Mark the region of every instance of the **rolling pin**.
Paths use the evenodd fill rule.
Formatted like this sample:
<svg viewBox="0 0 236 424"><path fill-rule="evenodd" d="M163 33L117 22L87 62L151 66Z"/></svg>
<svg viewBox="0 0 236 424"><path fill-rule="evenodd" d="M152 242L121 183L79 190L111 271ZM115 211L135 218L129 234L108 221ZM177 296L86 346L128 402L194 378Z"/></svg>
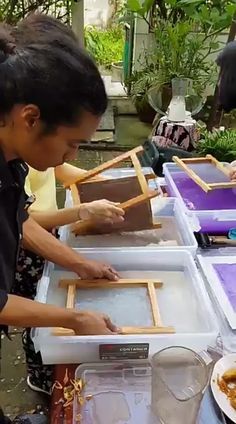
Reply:
<svg viewBox="0 0 236 424"><path fill-rule="evenodd" d="M203 248L201 249L214 248L225 247L227 246L236 247L236 240L234 239L230 239L225 236L209 236L208 234L202 233L195 233L195 237L198 243L199 247Z"/></svg>

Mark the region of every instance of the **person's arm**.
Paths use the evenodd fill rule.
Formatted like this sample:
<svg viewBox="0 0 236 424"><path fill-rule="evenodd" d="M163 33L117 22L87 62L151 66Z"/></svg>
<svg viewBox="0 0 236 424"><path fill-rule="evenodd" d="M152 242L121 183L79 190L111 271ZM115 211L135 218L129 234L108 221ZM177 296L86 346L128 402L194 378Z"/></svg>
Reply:
<svg viewBox="0 0 236 424"><path fill-rule="evenodd" d="M13 295L8 295L8 299L4 307L0 312L0 325L11 325L19 327L59 327L68 328L74 330L77 335L92 335L113 334L118 331L107 316L88 311L78 311L70 309L62 308L37 302Z"/></svg>
<svg viewBox="0 0 236 424"><path fill-rule="evenodd" d="M60 266L76 273L83 279L92 279L103 278L111 280L115 280L118 278L118 274L108 265L99 262L87 260L87 259L75 251L58 240L51 234L34 221L30 216L23 224L23 246L27 249L32 251L46 259L55 263Z"/></svg>
<svg viewBox="0 0 236 424"><path fill-rule="evenodd" d="M65 208L57 210L47 211L31 211L29 208L29 213L32 218L42 227L47 230L48 230L73 223L79 220L79 209L78 207L74 207L72 208Z"/></svg>
<svg viewBox="0 0 236 424"><path fill-rule="evenodd" d="M74 179L79 178L85 173L87 172L86 170L79 168L67 163L63 163L65 164L60 165L55 168L55 174L56 180L57 180L63 184L65 184L69 181ZM100 175L96 176L90 180L104 180L105 178Z"/></svg>
<svg viewBox="0 0 236 424"><path fill-rule="evenodd" d="M115 223L123 221L124 211L120 208L114 203L106 200L99 200L93 202L85 203L75 206L71 208L67 208L54 211L38 212L29 210L30 216L41 226L46 229L51 229L57 227L67 225L84 219L94 220L92 221L102 223L104 222Z"/></svg>

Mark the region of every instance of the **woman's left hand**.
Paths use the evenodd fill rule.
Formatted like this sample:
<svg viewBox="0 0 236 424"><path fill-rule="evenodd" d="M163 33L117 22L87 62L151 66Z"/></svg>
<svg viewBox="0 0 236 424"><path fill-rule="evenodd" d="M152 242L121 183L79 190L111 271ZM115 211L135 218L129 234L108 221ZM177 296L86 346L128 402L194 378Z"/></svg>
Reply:
<svg viewBox="0 0 236 424"><path fill-rule="evenodd" d="M102 200L98 200L88 203L84 203L80 205L79 214L81 220L93 220L94 222L105 223L111 223L109 224L119 223L124 221L124 214L125 214L124 210L119 207L119 203L115 203L104 199Z"/></svg>

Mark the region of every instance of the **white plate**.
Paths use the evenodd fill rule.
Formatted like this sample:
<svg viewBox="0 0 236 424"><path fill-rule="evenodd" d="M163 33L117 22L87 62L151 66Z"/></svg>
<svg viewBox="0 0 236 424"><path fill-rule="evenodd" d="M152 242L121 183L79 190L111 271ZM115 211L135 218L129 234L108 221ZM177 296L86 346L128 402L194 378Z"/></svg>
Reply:
<svg viewBox="0 0 236 424"><path fill-rule="evenodd" d="M218 386L217 382L217 378L222 376L225 372L232 368L236 368L236 354L231 354L225 356L218 361L215 365L211 379L211 387L213 395L216 401L220 408L225 414L227 416L234 422L232 423L236 423L236 411L235 409L231 407L230 403L226 395L222 392Z"/></svg>

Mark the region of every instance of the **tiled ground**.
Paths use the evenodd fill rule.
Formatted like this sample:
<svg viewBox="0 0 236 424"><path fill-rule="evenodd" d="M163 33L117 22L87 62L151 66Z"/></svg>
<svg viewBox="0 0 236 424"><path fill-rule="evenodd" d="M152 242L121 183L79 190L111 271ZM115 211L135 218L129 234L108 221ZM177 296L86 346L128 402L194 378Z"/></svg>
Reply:
<svg viewBox="0 0 236 424"><path fill-rule="evenodd" d="M20 330L15 329L12 333L12 342L5 338L2 341L2 367L0 381L0 404L4 409L6 414L13 416L21 412L30 411L47 406L47 399L33 392L27 388L26 379L25 361L21 343L21 337ZM151 130L151 126L140 123L137 117L133 116L121 116L116 121L116 143L121 145L134 146L141 144L147 137ZM120 153L116 151L90 151L80 150L76 165L86 169L90 169L111 158ZM64 193L63 189L58 188L58 202L61 207L63 205Z"/></svg>
<svg viewBox="0 0 236 424"><path fill-rule="evenodd" d="M42 409L47 408L47 399L28 389L26 382L25 359L21 341L21 331L16 329L11 334L11 341L6 338L6 337L2 339L2 362L1 367L0 390L0 402L1 406L4 410L5 414L12 417L22 412L28 411L33 411L37 409L41 410Z"/></svg>

